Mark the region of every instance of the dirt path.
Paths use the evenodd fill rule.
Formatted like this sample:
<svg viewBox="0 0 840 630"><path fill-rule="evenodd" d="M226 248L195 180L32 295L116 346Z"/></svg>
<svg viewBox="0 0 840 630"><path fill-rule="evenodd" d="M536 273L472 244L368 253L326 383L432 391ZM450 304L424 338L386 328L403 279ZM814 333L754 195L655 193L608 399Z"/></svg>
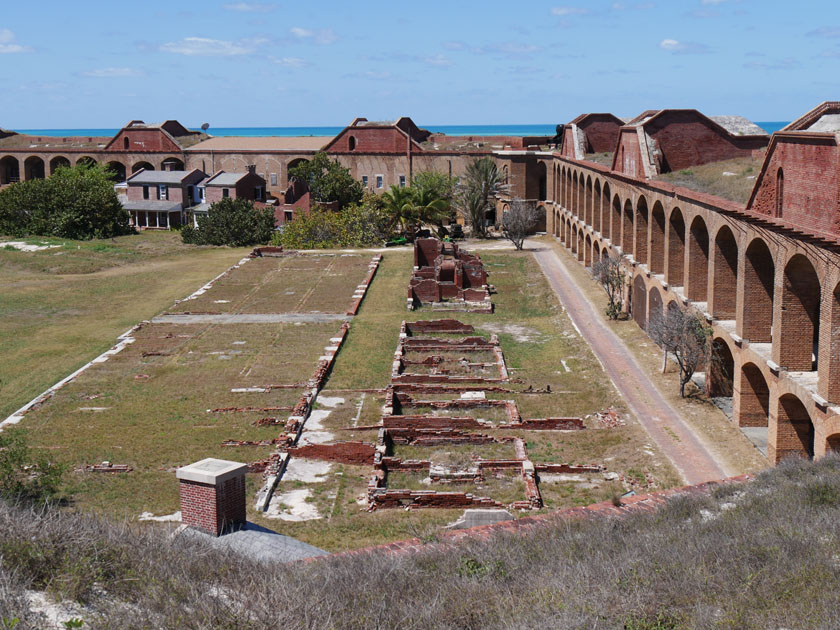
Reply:
<svg viewBox="0 0 840 630"><path fill-rule="evenodd" d="M603 315L595 309L567 271L556 253L551 248L532 245L531 250L562 305L583 337L588 343L632 411L657 445L673 464L689 485L725 478L727 473L706 445L662 396L621 340L603 322Z"/></svg>

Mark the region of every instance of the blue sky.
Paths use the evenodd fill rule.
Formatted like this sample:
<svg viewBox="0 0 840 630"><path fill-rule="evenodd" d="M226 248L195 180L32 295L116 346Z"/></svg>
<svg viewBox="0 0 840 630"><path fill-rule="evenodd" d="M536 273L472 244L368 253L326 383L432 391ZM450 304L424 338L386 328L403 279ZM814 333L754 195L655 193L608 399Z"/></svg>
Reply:
<svg viewBox="0 0 840 630"><path fill-rule="evenodd" d="M5 2L0 19L0 128L117 128L134 117L149 121L176 118L190 126L291 126L348 124L356 115L374 119L409 115L419 124L560 123L586 111L607 111L630 117L647 108L694 107L708 114L740 114L756 120L790 120L824 100L837 100L840 65L840 4L835 0L753 0L563 1L427 0L423 2L311 0L307 2L155 0L138 2L42 0L38 2Z"/></svg>

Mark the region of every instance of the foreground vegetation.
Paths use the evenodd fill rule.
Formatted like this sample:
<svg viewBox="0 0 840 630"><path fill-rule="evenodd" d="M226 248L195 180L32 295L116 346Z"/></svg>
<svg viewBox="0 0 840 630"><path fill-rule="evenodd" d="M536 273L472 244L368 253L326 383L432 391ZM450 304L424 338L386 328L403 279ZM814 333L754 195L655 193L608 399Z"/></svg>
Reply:
<svg viewBox="0 0 840 630"><path fill-rule="evenodd" d="M746 204L755 185L756 177L761 170L763 155L756 157L739 158L700 165L678 171L662 174L656 179L678 186L724 198L737 203Z"/></svg>
<svg viewBox="0 0 840 630"><path fill-rule="evenodd" d="M168 537L160 530L139 531L92 517L82 517L52 510L27 510L6 505L0 506L0 528L6 533L0 542L0 617L7 625L18 619L17 630L43 627L44 620L29 609L24 589L46 590L57 599L85 602L88 607L74 614L84 619L84 628L249 628L455 628L474 629L547 627L650 630L707 629L824 629L840 627L837 593L840 589L840 458L832 455L819 462L790 461L744 485L721 485L708 496L676 497L656 513L636 513L624 518L563 522L524 535L498 534L488 541L472 541L443 549L429 539L428 550L409 555L364 554L289 565L261 565L203 547L199 541Z"/></svg>

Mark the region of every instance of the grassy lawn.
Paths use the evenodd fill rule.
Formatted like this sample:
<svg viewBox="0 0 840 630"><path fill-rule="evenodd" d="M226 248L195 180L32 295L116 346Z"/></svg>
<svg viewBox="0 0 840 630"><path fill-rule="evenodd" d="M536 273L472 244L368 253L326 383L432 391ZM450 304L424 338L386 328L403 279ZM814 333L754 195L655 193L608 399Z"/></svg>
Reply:
<svg viewBox="0 0 840 630"><path fill-rule="evenodd" d="M763 155L756 157L746 157L710 163L660 175L657 179L674 185L717 196L736 202L745 204L748 200L756 181L756 176L760 172L763 159Z"/></svg>
<svg viewBox="0 0 840 630"><path fill-rule="evenodd" d="M46 389L114 344L116 337L138 322L151 317L211 279L245 255L246 249L202 248L182 244L178 232L146 232L141 234L105 240L71 241L52 239L31 239L35 242L58 247L35 252L21 252L0 245L0 344L3 350L0 366L0 419L5 417Z"/></svg>

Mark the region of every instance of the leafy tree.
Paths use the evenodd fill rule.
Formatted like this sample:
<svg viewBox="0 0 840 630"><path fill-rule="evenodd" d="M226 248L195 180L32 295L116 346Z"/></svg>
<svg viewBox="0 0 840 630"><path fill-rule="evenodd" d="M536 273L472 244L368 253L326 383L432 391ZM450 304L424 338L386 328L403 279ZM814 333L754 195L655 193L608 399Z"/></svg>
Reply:
<svg viewBox="0 0 840 630"><path fill-rule="evenodd" d="M495 202L496 195L506 192L508 187L494 160L489 157L475 158L467 167L464 179L460 182L459 207L464 216L471 224L474 236L484 237L486 232L485 219L487 211L492 209Z"/></svg>
<svg viewBox="0 0 840 630"><path fill-rule="evenodd" d="M195 244L240 247L267 243L271 238L274 227L274 214L271 208L256 209L252 201L245 199L224 198L210 206L207 216L200 216L197 220L198 227L194 229L190 226L184 227L181 232L183 242Z"/></svg>
<svg viewBox="0 0 840 630"><path fill-rule="evenodd" d="M352 204L361 202L364 190L361 183L353 178L348 169L344 167L336 160L330 160L326 153L318 152L310 161L301 163L289 169L290 177L297 178L307 183L311 197L315 201L323 203L337 202L340 209Z"/></svg>
<svg viewBox="0 0 840 630"><path fill-rule="evenodd" d="M50 462L46 457L34 455L25 439L25 435L23 429L8 429L0 433L0 498L11 500L21 500L40 501L54 499L61 493L62 480L66 467Z"/></svg>
<svg viewBox="0 0 840 630"><path fill-rule="evenodd" d="M420 193L427 193L430 197L444 200L448 206L451 206L455 197L455 188L459 179L437 171L424 171L418 173L412 178L411 187Z"/></svg>
<svg viewBox="0 0 840 630"><path fill-rule="evenodd" d="M617 320L622 312L621 305L623 291L627 278L626 274L622 266L620 257L616 256L601 257L592 267L592 273L605 290L608 297L608 305L606 309L606 314L610 320Z"/></svg>
<svg viewBox="0 0 840 630"><path fill-rule="evenodd" d="M526 202L521 199L516 198L511 200L509 209L503 215L502 227L504 236L513 243L516 250L522 250L525 238L536 226L539 219L539 212L534 202Z"/></svg>
<svg viewBox="0 0 840 630"><path fill-rule="evenodd" d="M114 190L110 172L102 165L80 164L74 167L60 167L51 177L41 180L31 180L14 184L0 191L0 231L16 236L37 235L76 239L107 238L134 232L129 223L129 214L121 205Z"/></svg>
<svg viewBox="0 0 840 630"><path fill-rule="evenodd" d="M272 238L272 244L279 245L289 249L301 249L347 247L364 247L381 244L390 234L386 226L390 222L382 198L372 193L367 193L361 204L354 204L340 212L315 208L311 212L298 214L291 223L286 224L281 232L276 232Z"/></svg>
<svg viewBox="0 0 840 630"><path fill-rule="evenodd" d="M671 304L666 310L666 314L649 318L649 335L667 352L671 352L675 357L680 370L680 396L685 398L685 387L699 366L705 364L710 355L712 329L701 315L688 307Z"/></svg>

